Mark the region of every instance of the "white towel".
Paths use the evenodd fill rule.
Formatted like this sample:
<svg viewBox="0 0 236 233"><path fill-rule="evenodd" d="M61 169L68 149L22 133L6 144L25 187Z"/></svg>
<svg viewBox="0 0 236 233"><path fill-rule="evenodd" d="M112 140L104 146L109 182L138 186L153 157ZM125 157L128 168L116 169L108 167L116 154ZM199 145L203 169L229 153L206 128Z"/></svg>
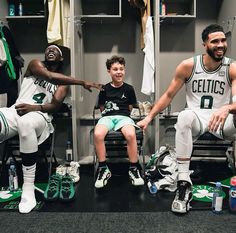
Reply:
<svg viewBox="0 0 236 233"><path fill-rule="evenodd" d="M152 95L150 94L154 93L154 66L155 62L154 55L154 44L153 29L152 18L149 16L147 20L146 27L146 29L144 37L145 46L143 50L143 51L145 54L144 61L143 74L143 78L141 92L147 95Z"/></svg>

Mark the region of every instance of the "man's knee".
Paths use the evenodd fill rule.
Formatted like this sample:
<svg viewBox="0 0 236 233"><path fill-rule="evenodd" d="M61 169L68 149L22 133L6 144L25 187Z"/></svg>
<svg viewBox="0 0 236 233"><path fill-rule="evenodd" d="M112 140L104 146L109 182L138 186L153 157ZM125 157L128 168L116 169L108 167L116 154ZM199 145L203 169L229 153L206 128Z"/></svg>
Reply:
<svg viewBox="0 0 236 233"><path fill-rule="evenodd" d="M195 118L195 116L193 112L188 110L183 110L185 111L180 112L178 116L177 122L175 126L176 130L182 131L188 128L192 128L192 124Z"/></svg>
<svg viewBox="0 0 236 233"><path fill-rule="evenodd" d="M21 135L21 137L25 137L32 134L33 131L34 133L34 128L32 123L21 118L20 117L17 121L17 126L19 135Z"/></svg>

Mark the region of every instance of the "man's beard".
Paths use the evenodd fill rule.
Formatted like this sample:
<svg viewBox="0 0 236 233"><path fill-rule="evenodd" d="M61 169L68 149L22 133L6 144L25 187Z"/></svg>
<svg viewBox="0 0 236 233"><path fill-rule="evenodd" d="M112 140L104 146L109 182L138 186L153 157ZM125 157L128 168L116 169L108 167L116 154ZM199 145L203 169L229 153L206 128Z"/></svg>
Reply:
<svg viewBox="0 0 236 233"><path fill-rule="evenodd" d="M49 70L51 70L51 68L56 69L57 72L61 72L62 70L63 62L61 61L51 61L45 60L44 63Z"/></svg>
<svg viewBox="0 0 236 233"><path fill-rule="evenodd" d="M208 54L214 61L218 62L222 61L223 58L225 54L227 49L225 48L224 47L224 52L222 57L216 57L214 54L214 50L212 50L208 48L207 47L207 52Z"/></svg>

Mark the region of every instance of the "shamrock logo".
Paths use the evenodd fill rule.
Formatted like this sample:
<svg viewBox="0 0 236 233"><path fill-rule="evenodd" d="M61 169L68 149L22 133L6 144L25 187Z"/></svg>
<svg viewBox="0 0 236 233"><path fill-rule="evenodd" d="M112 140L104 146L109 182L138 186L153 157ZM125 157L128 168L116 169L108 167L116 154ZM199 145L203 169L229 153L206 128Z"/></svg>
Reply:
<svg viewBox="0 0 236 233"><path fill-rule="evenodd" d="M214 189L214 187L213 186L205 185L194 185L193 188L193 200L195 200L205 202L212 202L213 195ZM223 197L223 199L226 195L225 192L222 191Z"/></svg>
<svg viewBox="0 0 236 233"><path fill-rule="evenodd" d="M22 191L20 189L17 191L12 192L9 190L4 190L0 191L0 203L3 202L7 202L11 200L13 200L21 196Z"/></svg>

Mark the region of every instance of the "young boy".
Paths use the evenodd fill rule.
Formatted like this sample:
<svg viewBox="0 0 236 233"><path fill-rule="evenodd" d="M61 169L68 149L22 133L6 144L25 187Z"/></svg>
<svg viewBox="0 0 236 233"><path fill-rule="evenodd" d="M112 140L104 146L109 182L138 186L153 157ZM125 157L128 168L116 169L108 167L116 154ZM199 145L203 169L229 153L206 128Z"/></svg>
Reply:
<svg viewBox="0 0 236 233"><path fill-rule="evenodd" d="M135 125L134 121L129 117L132 109L132 105L137 102L135 93L134 88L130 85L124 82L125 70L125 58L117 56L113 56L109 59L107 59L106 64L107 70L112 80L104 86L104 90L100 91L99 96L98 103L100 107L102 114L102 118L98 122L95 128L94 135L94 139L96 151L99 163L98 171L98 175L95 184L95 188L100 188L104 187L107 183L108 179L111 177L111 173L106 163L106 150L104 140L105 137L110 130L120 130L124 136L127 141L127 151L130 163L129 172L129 176L132 183L134 186L144 185L144 181L140 175L138 167L137 142L136 143Z"/></svg>

